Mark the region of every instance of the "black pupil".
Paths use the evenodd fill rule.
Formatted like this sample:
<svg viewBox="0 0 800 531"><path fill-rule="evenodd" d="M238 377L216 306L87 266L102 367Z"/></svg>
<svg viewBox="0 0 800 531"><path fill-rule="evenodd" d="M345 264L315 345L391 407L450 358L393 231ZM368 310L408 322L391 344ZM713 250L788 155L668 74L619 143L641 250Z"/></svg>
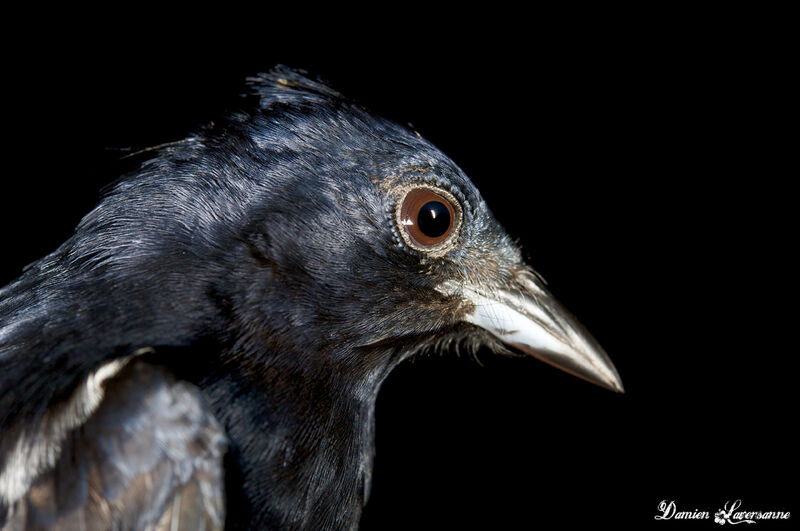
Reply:
<svg viewBox="0 0 800 531"><path fill-rule="evenodd" d="M423 206L420 210L417 218L417 222L419 230L428 237L435 238L441 236L446 233L450 225L450 213L447 207L442 203L438 201L430 201Z"/></svg>

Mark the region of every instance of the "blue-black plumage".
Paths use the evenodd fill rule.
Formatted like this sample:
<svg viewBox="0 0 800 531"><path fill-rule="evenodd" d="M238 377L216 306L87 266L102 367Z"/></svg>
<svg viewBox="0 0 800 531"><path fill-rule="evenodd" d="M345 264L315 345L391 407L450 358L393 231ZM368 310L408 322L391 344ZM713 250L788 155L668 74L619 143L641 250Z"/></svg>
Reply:
<svg viewBox="0 0 800 531"><path fill-rule="evenodd" d="M382 381L399 362L419 352L454 344L471 351L482 345L528 353L611 389L621 390L620 378L601 348L550 295L497 222L471 182L451 160L409 128L378 118L323 84L281 66L248 82L253 105L161 149L135 172L120 179L59 249L33 265L0 292L0 498L10 522L47 525L82 518L101 523L137 514L137 525L162 525L186 519L188 499L211 508L203 525L252 528L354 528L369 492L373 446L375 397ZM158 454L174 421L143 423L147 403L181 405L188 411L182 449ZM126 432L153 433L128 449ZM61 495L64 480L81 486L69 496ZM126 500L102 512L100 501ZM139 389L140 409L124 406L133 402Z"/></svg>

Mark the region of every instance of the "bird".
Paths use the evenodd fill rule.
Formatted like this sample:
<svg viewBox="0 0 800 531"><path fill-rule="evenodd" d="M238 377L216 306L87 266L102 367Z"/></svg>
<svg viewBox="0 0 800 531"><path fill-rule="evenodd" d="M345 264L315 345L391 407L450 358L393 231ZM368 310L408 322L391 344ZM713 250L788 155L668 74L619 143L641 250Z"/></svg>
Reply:
<svg viewBox="0 0 800 531"><path fill-rule="evenodd" d="M597 341L549 292L543 279L524 261L521 249L503 229L472 182L454 162L410 126L379 117L304 70L279 65L247 78L241 107L180 140L152 149L136 168L109 185L97 205L79 223L71 237L0 290L0 529L357 529L370 490L374 452L376 397L383 381L403 361L426 352L490 350L500 354L532 356L609 390L624 392L618 371Z"/></svg>

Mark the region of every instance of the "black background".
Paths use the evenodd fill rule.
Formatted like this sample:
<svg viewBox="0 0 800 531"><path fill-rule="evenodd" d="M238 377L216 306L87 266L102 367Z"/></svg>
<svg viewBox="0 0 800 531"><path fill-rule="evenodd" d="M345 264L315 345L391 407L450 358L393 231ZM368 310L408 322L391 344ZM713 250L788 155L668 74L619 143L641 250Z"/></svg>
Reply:
<svg viewBox="0 0 800 531"><path fill-rule="evenodd" d="M498 219L521 244L531 264L547 279L552 292L591 330L615 362L628 393L610 393L530 359L508 359L481 352L478 362L451 354L421 358L398 369L383 386L377 405L377 448L373 492L362 522L362 529L472 529L581 528L629 523L657 528L709 527L713 522L654 522L658 502L675 499L680 509L716 511L728 500L742 499L744 509L797 511L797 417L794 267L788 261L797 241L795 199L796 164L784 165L797 123L789 116L789 74L797 66L785 57L788 35L769 17L686 14L665 19L646 13L632 22L620 13L566 15L508 26L508 21L490 20L442 35L460 24L449 20L384 29L386 20L319 33L295 18L277 35L275 19L241 17L233 32L219 33L227 21L196 28L171 40L159 38L173 28L121 23L116 17L96 29L37 26L5 45L4 169L0 186L1 283L15 279L23 266L56 248L99 199L99 189L127 167L118 159L128 151L179 139L236 105L245 77L280 63L307 69L375 112L413 126L457 162L476 183ZM787 526L763 521L760 528Z"/></svg>

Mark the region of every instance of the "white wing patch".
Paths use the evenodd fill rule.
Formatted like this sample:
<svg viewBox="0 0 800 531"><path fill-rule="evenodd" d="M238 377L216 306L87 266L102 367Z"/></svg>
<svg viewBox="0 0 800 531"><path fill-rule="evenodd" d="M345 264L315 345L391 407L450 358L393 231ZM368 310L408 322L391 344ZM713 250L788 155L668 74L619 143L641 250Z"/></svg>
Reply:
<svg viewBox="0 0 800 531"><path fill-rule="evenodd" d="M86 422L102 401L105 394L104 385L107 380L115 376L134 358L154 350L148 347L140 349L128 356L108 362L89 375L67 400L45 413L35 426L20 424L10 430L10 437L16 437L16 442L12 447L0 473L0 501L10 505L21 498L39 475L53 468L61 453L61 445L68 433Z"/></svg>

